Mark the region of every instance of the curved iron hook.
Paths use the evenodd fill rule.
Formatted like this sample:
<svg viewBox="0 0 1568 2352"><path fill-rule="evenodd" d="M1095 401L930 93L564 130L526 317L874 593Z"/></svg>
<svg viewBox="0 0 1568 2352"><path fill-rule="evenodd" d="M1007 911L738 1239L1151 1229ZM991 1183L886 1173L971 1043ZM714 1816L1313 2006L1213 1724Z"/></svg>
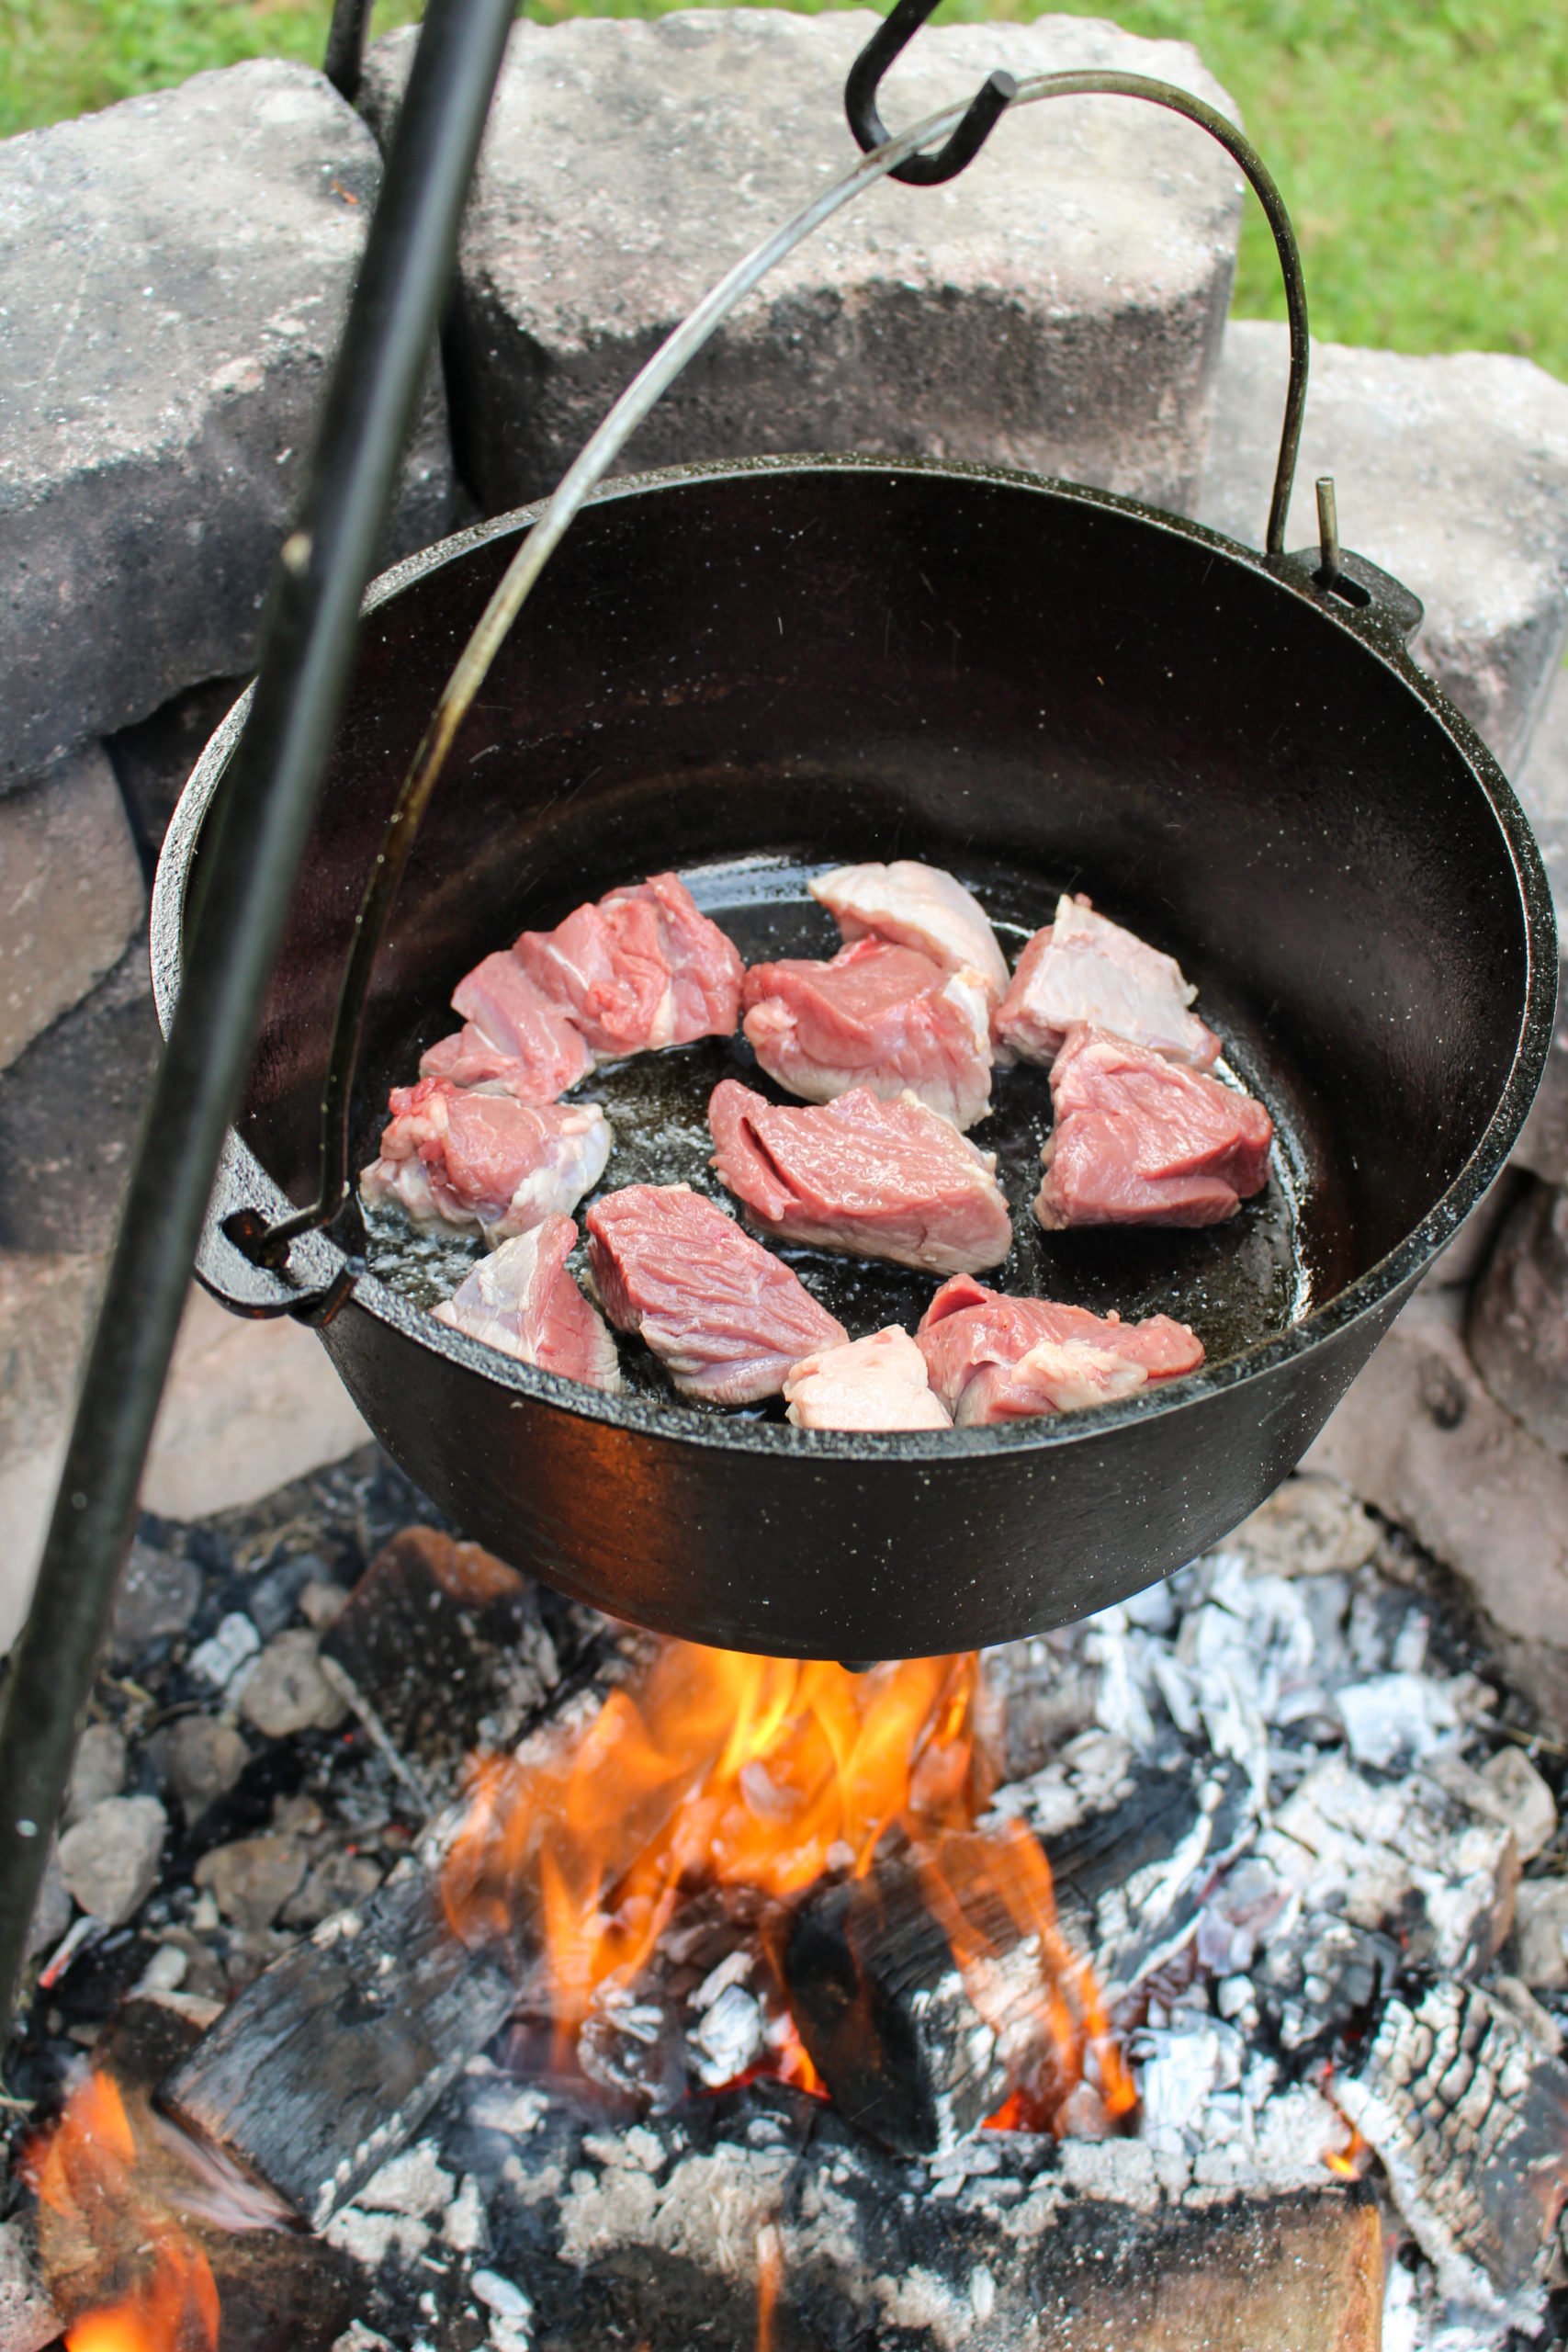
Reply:
<svg viewBox="0 0 1568 2352"><path fill-rule="evenodd" d="M852 131L862 150L867 153L886 143L891 135L883 124L875 101L880 83L896 58L933 13L940 0L899 0L853 62L844 88L845 113ZM936 186L959 175L974 159L1018 91L1015 77L999 69L989 75L956 129L934 155L916 155L893 168L886 176L908 185Z"/></svg>

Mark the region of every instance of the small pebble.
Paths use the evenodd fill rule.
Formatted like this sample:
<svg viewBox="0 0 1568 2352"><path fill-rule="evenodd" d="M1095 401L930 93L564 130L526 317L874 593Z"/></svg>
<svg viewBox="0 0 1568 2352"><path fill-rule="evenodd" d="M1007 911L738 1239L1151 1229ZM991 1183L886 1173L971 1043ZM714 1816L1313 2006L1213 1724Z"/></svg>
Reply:
<svg viewBox="0 0 1568 2352"><path fill-rule="evenodd" d="M223 1917L245 1931L265 1929L299 1885L306 1869L304 1852L293 1839L274 1834L265 1834L217 1847L200 1858L194 1873L196 1885L211 1892Z"/></svg>
<svg viewBox="0 0 1568 2352"><path fill-rule="evenodd" d="M60 1869L66 1886L79 1907L109 1928L119 1926L131 1917L153 1888L168 1820L163 1804L151 1796L116 1796L102 1800L63 1834L60 1845Z"/></svg>
<svg viewBox="0 0 1568 2352"><path fill-rule="evenodd" d="M245 1679L240 1701L241 1714L268 1737L280 1738L309 1729L332 1729L344 1720L346 1708L322 1675L318 1658L318 1635L309 1629L296 1628L279 1634L268 1644Z"/></svg>
<svg viewBox="0 0 1568 2352"><path fill-rule="evenodd" d="M201 1577L195 1562L182 1555L168 1554L140 1541L133 1544L117 1591L110 1636L111 1652L116 1664L128 1664L161 1639L172 1638L186 1632L200 1600Z"/></svg>
<svg viewBox="0 0 1568 2352"><path fill-rule="evenodd" d="M156 1736L154 1745L168 1790L178 1804L187 1825L195 1823L238 1781L251 1755L244 1739L231 1723L206 1714L181 1717Z"/></svg>
<svg viewBox="0 0 1568 2352"><path fill-rule="evenodd" d="M187 1663L193 1674L224 1690L257 1654L261 1645L258 1632L249 1617L240 1612L231 1612L221 1621L215 1633L193 1650Z"/></svg>
<svg viewBox="0 0 1568 2352"><path fill-rule="evenodd" d="M123 1733L112 1723L90 1724L81 1735L73 1761L66 1801L65 1816L68 1824L81 1818L104 1798L119 1794L125 1783L128 1747Z"/></svg>
<svg viewBox="0 0 1568 2352"><path fill-rule="evenodd" d="M469 2285L475 2297L490 2310L505 2318L526 2321L533 2313L532 2299L513 2282L493 2270L482 2269L473 2273Z"/></svg>
<svg viewBox="0 0 1568 2352"><path fill-rule="evenodd" d="M339 1913L355 1909L376 1893L381 1883L382 1868L367 1857L339 1851L327 1854L314 1866L298 1893L290 1899L283 1914L285 1925L309 1928Z"/></svg>
<svg viewBox="0 0 1568 2352"><path fill-rule="evenodd" d="M349 1595L345 1587L322 1579L313 1579L307 1583L299 1596L298 1606L299 1612L317 1632L324 1632L338 1621L347 1605Z"/></svg>

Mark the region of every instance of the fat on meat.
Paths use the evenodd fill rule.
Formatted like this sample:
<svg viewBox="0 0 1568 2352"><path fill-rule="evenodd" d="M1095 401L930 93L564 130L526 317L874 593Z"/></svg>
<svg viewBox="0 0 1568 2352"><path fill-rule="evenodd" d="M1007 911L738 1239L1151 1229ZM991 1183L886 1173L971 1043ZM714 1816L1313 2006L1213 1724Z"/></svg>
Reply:
<svg viewBox="0 0 1568 2352"><path fill-rule="evenodd" d="M1162 1314L1128 1325L1115 1312L1102 1318L1087 1310L1043 1299L1001 1295L962 1275L940 1288L919 1326L917 1340L931 1387L960 1426L974 1426L1083 1408L1122 1397L1198 1368L1204 1361L1204 1347L1190 1328Z"/></svg>
<svg viewBox="0 0 1568 2352"><path fill-rule="evenodd" d="M793 1365L816 1351L839 1345L848 1338L843 1327L808 1292L794 1272L746 1233L717 1203L684 1186L633 1185L604 1196L587 1212L590 1270L604 1309L617 1329L639 1334L683 1395L723 1406L751 1403L778 1393Z"/></svg>
<svg viewBox="0 0 1568 2352"><path fill-rule="evenodd" d="M570 1216L553 1214L526 1232L507 1239L478 1263L450 1299L435 1306L434 1316L454 1329L515 1359L611 1395L623 1386L614 1337L567 1267L579 1230Z"/></svg>
<svg viewBox="0 0 1568 2352"><path fill-rule="evenodd" d="M391 1116L381 1136L379 1156L361 1172L360 1193L371 1204L396 1204L418 1225L479 1231L491 1246L530 1229L553 1215L569 1214L604 1174L614 1137L600 1105L526 1104L511 1095L465 1089L439 1078L423 1078L412 1087L392 1089L388 1102Z"/></svg>
<svg viewBox="0 0 1568 2352"><path fill-rule="evenodd" d="M1087 1025L1072 1030L1050 1073L1055 1124L1041 1155L1045 1177L1034 1205L1037 1220L1047 1230L1109 1224L1203 1227L1225 1220L1267 1183L1273 1127L1269 1114L1256 1099L1123 1038Z"/></svg>
<svg viewBox="0 0 1568 2352"><path fill-rule="evenodd" d="M862 1431L888 1431L950 1428L952 1416L929 1385L924 1357L912 1337L901 1327L894 1324L868 1337L812 1353L791 1369L784 1386L789 1421L803 1428Z"/></svg>
<svg viewBox="0 0 1568 2352"><path fill-rule="evenodd" d="M1189 1009L1197 994L1174 959L1095 911L1088 897L1062 895L1052 924L1036 933L1026 946L1004 999L996 1012L993 1027L998 1045L1028 1060L1049 1064L1075 1025L1092 1024L1201 1069L1213 1064L1222 1043Z"/></svg>
<svg viewBox="0 0 1568 2352"><path fill-rule="evenodd" d="M963 1130L989 1114L992 1055L987 999L972 971L948 972L921 952L863 936L829 961L789 959L753 966L745 978L743 1031L764 1071L788 1091L815 1102L829 1102L860 1084L887 1101L907 1091Z"/></svg>
<svg viewBox="0 0 1568 2352"><path fill-rule="evenodd" d="M971 971L992 1005L1001 1000L1009 986L1007 964L989 921L978 900L948 871L911 859L843 866L817 878L808 886L813 895L835 915L846 943L869 935L926 954L946 972Z"/></svg>
<svg viewBox="0 0 1568 2352"><path fill-rule="evenodd" d="M420 1076L447 1079L455 1084L508 1092L522 1102L551 1102L593 1069L593 1057L573 1022L536 985L514 953L502 950L488 956L461 980L450 1001L464 1020L463 1029L431 1046L420 1060Z"/></svg>
<svg viewBox="0 0 1568 2352"><path fill-rule="evenodd" d="M862 1086L820 1107L776 1106L736 1080L723 1080L710 1098L708 1118L716 1148L712 1164L756 1227L780 1239L897 1262L940 1273L980 1271L1001 1263L1011 1244L1007 1200L995 1179L995 1154L985 1154L909 1092L887 1103Z"/></svg>
<svg viewBox="0 0 1568 2352"><path fill-rule="evenodd" d="M515 953L535 985L570 1019L593 1054L604 1059L733 1033L739 1018L744 967L737 948L719 927L700 912L678 876L669 872L612 891L594 904L582 904L551 932L524 932L515 944Z"/></svg>

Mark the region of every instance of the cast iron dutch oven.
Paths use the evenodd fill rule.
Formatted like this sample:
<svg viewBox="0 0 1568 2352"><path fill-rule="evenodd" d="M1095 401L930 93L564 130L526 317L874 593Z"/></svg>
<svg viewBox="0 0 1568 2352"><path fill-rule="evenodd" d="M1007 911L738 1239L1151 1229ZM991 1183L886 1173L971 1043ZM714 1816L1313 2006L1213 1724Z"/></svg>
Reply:
<svg viewBox="0 0 1568 2352"><path fill-rule="evenodd" d="M1059 481L919 461L807 458L692 468L616 482L586 509L494 667L423 824L371 990L355 1105L363 1158L371 1156L388 1090L451 1024L449 991L478 956L622 880L676 867L747 955L832 951L833 929L803 890L811 870L864 857L931 859L976 886L1014 947L1071 888L1180 957L1236 1071L1268 1100L1281 1137L1269 1195L1209 1233L1043 1237L1028 1215L1050 1102L1043 1071L1004 1073L981 1143L998 1150L1021 1237L999 1286L1191 1320L1209 1347L1201 1373L1105 1408L987 1429L881 1437L815 1432L682 1405L627 1345L634 1385L614 1400L507 1359L448 1329L369 1264L321 1336L350 1393L387 1449L469 1534L559 1589L649 1627L747 1651L872 1658L961 1649L1066 1623L1160 1577L1232 1529L1294 1466L1421 1275L1501 1168L1535 1092L1550 1035L1556 960L1550 902L1535 845L1506 782L1472 729L1405 652L1415 600L1353 556L1336 592L1314 579L1315 556L1269 558L1135 502ZM448 539L379 582L205 1247L202 1278L240 1312L274 1312L298 1295L247 1262L221 1231L236 1206L277 1217L313 1183L322 1062L354 912L394 793L456 654L535 512L530 509ZM703 1106L718 1075L753 1075L742 1040L628 1064L599 1086L620 1136L606 1182L704 1177ZM152 940L163 1017L177 993L186 899L242 707L217 732L183 797L158 875ZM933 1282L844 1260L799 1259L804 1277L856 1332L918 1317ZM350 1226L297 1247L293 1275L322 1290L366 1238Z"/></svg>

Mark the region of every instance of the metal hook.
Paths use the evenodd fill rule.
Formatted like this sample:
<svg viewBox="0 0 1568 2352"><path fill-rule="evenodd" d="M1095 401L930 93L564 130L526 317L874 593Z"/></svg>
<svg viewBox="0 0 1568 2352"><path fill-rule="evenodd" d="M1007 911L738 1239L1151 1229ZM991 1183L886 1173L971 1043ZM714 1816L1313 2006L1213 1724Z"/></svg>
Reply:
<svg viewBox="0 0 1568 2352"><path fill-rule="evenodd" d="M895 60L933 13L939 0L899 0L853 62L845 85L845 110L850 127L862 150L868 153L886 142L889 137L875 103L881 80ZM958 126L935 155L916 155L893 169L886 176L908 185L935 186L954 177L971 163L1018 91L1013 76L999 69L988 77Z"/></svg>

